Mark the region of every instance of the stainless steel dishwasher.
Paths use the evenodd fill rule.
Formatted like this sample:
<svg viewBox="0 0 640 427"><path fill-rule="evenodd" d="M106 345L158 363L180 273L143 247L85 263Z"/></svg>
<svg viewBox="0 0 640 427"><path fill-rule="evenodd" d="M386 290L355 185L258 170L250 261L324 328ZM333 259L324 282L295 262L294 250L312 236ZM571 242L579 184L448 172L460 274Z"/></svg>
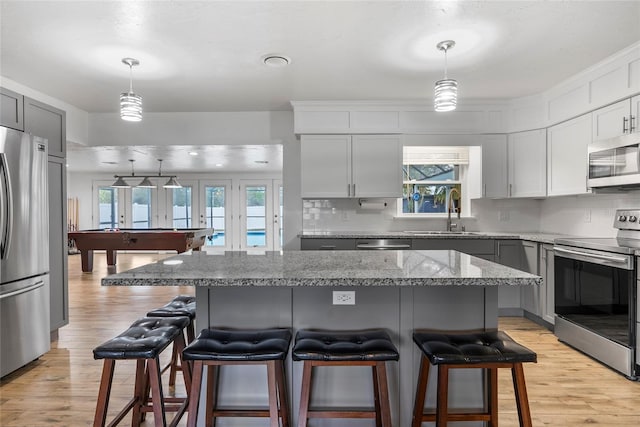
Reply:
<svg viewBox="0 0 640 427"><path fill-rule="evenodd" d="M395 238L391 239L361 239L356 241L356 250L408 250L412 247L411 243L411 239L400 239Z"/></svg>

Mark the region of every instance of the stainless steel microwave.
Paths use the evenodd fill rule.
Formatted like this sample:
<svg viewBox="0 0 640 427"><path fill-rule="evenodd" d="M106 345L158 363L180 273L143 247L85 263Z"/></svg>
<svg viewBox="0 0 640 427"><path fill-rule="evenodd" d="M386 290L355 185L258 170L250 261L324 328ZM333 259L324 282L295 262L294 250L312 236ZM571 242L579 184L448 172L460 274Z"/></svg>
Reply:
<svg viewBox="0 0 640 427"><path fill-rule="evenodd" d="M609 139L595 142L589 145L588 150L588 187L592 188L617 187L626 188L624 187L635 188L640 187L640 133L632 133Z"/></svg>

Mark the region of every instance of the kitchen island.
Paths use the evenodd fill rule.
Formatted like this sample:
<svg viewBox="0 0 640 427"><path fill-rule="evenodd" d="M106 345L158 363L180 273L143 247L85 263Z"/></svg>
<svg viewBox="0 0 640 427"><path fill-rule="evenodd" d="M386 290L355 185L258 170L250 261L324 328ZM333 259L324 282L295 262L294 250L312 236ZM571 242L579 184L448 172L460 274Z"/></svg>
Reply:
<svg viewBox="0 0 640 427"><path fill-rule="evenodd" d="M497 286L519 286L540 285L539 277L459 252L445 251L308 251L270 252L255 255L242 252L228 252L223 255L212 255L201 252L185 254L103 278L102 285L143 286L151 285L196 286L198 329L211 326L239 328L288 327L295 331L302 328L351 329L386 328L400 352L400 362L388 364L393 426L407 426L410 422L420 355L411 338L414 328L461 330L497 327ZM370 371L359 368L334 368L322 373L323 381L314 389L315 405L324 406L337 403L349 406L373 406ZM260 405L266 401L266 374L259 369L228 367L233 377L221 373L221 406L245 403ZM461 370L452 374L450 405L454 407L483 407L483 376L477 370ZM302 365L289 359L286 364L292 415L295 424L299 399ZM372 422L364 420L315 420L317 426L365 426ZM247 419L220 419L220 426L247 426ZM435 396L431 391L426 406L435 407ZM435 385L435 375L430 380L430 387Z"/></svg>

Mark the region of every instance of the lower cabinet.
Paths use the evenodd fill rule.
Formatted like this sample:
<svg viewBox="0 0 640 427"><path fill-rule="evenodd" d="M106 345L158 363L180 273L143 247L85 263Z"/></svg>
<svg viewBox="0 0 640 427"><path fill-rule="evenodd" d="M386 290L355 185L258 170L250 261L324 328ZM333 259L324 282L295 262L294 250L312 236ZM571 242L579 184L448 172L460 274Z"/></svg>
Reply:
<svg viewBox="0 0 640 427"><path fill-rule="evenodd" d="M301 250L356 250L356 240L347 238L301 238Z"/></svg>
<svg viewBox="0 0 640 427"><path fill-rule="evenodd" d="M523 266L524 262L524 253L523 242L520 240L495 240L495 262L519 270L524 270ZM519 286L500 286L498 289L498 302L499 314L505 316L519 316L522 314L521 303L521 290Z"/></svg>
<svg viewBox="0 0 640 427"><path fill-rule="evenodd" d="M552 244L542 244L540 250L540 263L539 274L543 279L543 287L540 295L541 307L541 318L550 324L553 325L555 321L555 303L554 298L555 294L554 277L554 252Z"/></svg>
<svg viewBox="0 0 640 427"><path fill-rule="evenodd" d="M455 250L481 258L493 261L494 257L494 243L493 239L447 239L429 238L425 239L412 239L412 250Z"/></svg>

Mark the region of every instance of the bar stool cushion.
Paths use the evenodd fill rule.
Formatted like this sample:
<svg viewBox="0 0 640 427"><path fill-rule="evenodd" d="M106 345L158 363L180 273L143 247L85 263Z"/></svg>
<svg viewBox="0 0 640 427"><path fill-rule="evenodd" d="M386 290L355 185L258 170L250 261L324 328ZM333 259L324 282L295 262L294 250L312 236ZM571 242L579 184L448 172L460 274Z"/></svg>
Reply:
<svg viewBox="0 0 640 427"><path fill-rule="evenodd" d="M291 339L291 332L287 329L236 330L218 329L204 329L195 340L183 350L183 360L234 361L253 361L284 360L287 354Z"/></svg>
<svg viewBox="0 0 640 427"><path fill-rule="evenodd" d="M154 318L146 317L137 320L126 330L116 337L109 340L97 347L93 351L94 359L136 359L155 358L175 339L190 322L189 317Z"/></svg>
<svg viewBox="0 0 640 427"><path fill-rule="evenodd" d="M521 345L516 342L503 331L481 331L465 333L441 333L429 331L416 331L413 335L414 341L433 365L446 364L471 364L494 363L513 363L536 362L537 358L536 353Z"/></svg>
<svg viewBox="0 0 640 427"><path fill-rule="evenodd" d="M328 331L300 330L297 334L292 354L293 360L353 361L375 361L398 360L399 356L398 352L387 332L381 329L350 331Z"/></svg>
<svg viewBox="0 0 640 427"><path fill-rule="evenodd" d="M148 312L146 315L149 317L162 317L187 316L193 320L196 316L196 300L194 296L186 295L180 295L175 297L172 301L161 307Z"/></svg>

